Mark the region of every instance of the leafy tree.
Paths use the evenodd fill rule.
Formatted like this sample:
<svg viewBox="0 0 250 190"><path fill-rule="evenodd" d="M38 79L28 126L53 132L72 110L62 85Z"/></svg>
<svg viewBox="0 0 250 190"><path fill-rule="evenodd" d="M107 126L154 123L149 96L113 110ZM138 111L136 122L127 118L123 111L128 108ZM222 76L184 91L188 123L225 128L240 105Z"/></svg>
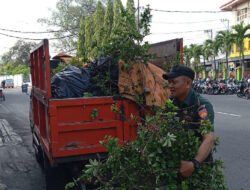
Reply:
<svg viewBox="0 0 250 190"><path fill-rule="evenodd" d="M242 68L242 72L244 75L244 49L245 51L244 44L244 39L246 38L250 38L250 34L249 34L246 32L250 29L250 25L249 24L245 26L243 22L241 22L241 23L234 26L233 25L234 33L232 35L234 39L234 43L235 42L237 47L239 48L240 60L240 64ZM243 75L242 76L243 78Z"/></svg>
<svg viewBox="0 0 250 190"><path fill-rule="evenodd" d="M83 16L82 16L80 24L80 27L78 40L77 55L79 57L85 57L86 53L85 40L85 32L86 18Z"/></svg>
<svg viewBox="0 0 250 190"><path fill-rule="evenodd" d="M2 65L1 63L0 68L0 74L5 75L20 74L24 74L26 78L30 72L29 66L30 58L30 52L36 45L35 43L31 42L27 42L20 40L16 42L13 47L11 47L9 51L4 54L1 58Z"/></svg>
<svg viewBox="0 0 250 190"><path fill-rule="evenodd" d="M68 51L73 49L77 49L77 45L78 35L80 23L82 16L88 16L92 15L95 11L97 3L97 0L58 0L56 4L56 10L52 10L51 12L51 16L48 18L42 18L37 21L41 23L42 24L44 24L50 27L50 30L60 30L60 32L54 33L55 37L60 38L57 44L54 44L59 50L64 51ZM105 5L106 1L107 0L101 0ZM70 37L65 38L63 37L68 36Z"/></svg>
<svg viewBox="0 0 250 190"><path fill-rule="evenodd" d="M121 0L117 0L115 1L114 12L114 17L113 24L112 28L111 37L115 37L115 36L119 35L119 32L117 31L123 30L124 24L122 15L122 11L124 11L124 8L121 2Z"/></svg>
<svg viewBox="0 0 250 190"><path fill-rule="evenodd" d="M94 44L93 46L94 42L93 39L94 33L94 29L95 29L93 24L94 22L94 18L92 15L90 16L86 19L85 32L85 45L86 55L88 58L92 57L92 51Z"/></svg>
<svg viewBox="0 0 250 190"><path fill-rule="evenodd" d="M103 45L108 42L108 40L110 37L112 29L113 23L114 11L113 4L113 0L108 0L108 2L106 12L104 18L103 35L104 36L103 39Z"/></svg>
<svg viewBox="0 0 250 190"><path fill-rule="evenodd" d="M207 71L205 69L205 62L208 61L209 61L209 59L212 55L212 50L210 46L210 42L206 41L205 41L203 45L202 51L203 61L204 63L205 77L207 77Z"/></svg>
<svg viewBox="0 0 250 190"><path fill-rule="evenodd" d="M127 28L129 30L135 31L137 30L136 21L135 13L136 11L134 4L134 0L127 0L126 10L127 10L130 20L129 20Z"/></svg>
<svg viewBox="0 0 250 190"><path fill-rule="evenodd" d="M215 59L219 52L220 42L219 40L206 40L205 43L207 47L207 52L212 56L214 64L215 64ZM218 70L215 70L215 78L218 74Z"/></svg>
<svg viewBox="0 0 250 190"><path fill-rule="evenodd" d="M232 47L234 40L232 34L229 30L226 31L219 31L217 35L216 34L216 38L219 42L220 46L219 48L221 52L226 54L226 65L227 73L227 77L229 77L228 59L228 58L232 49Z"/></svg>
<svg viewBox="0 0 250 190"><path fill-rule="evenodd" d="M20 64L28 66L29 65L30 55L30 51L34 48L36 44L32 42L26 42L22 40L18 40L14 45L14 46L10 48L10 50L3 55L1 59L2 59L2 63L3 65L11 62L13 66L17 66Z"/></svg>
<svg viewBox="0 0 250 190"><path fill-rule="evenodd" d="M191 50L191 49L186 46L185 45L183 49L184 59L184 64L189 67L190 67L190 62L192 57Z"/></svg>
<svg viewBox="0 0 250 190"><path fill-rule="evenodd" d="M103 28L104 16L105 14L104 9L101 2L99 0L98 2L95 13L94 14L94 37L93 35L94 46L92 55L93 57L97 57L98 53L100 50L102 46L103 32Z"/></svg>
<svg viewBox="0 0 250 190"><path fill-rule="evenodd" d="M193 58L193 67L196 74L196 78L198 76L199 70L200 61L200 57L202 54L202 45L192 44L191 43L190 48L191 54Z"/></svg>

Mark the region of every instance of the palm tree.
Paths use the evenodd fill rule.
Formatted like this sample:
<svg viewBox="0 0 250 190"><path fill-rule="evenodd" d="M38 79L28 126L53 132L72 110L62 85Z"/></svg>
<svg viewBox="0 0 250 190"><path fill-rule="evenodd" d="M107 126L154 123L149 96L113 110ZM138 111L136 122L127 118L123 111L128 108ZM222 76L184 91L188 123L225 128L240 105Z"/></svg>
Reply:
<svg viewBox="0 0 250 190"><path fill-rule="evenodd" d="M202 54L202 45L192 44L190 46L190 51L192 56L194 60L193 61L193 65L196 76L197 77L199 72L200 58L200 57Z"/></svg>
<svg viewBox="0 0 250 190"><path fill-rule="evenodd" d="M212 51L210 47L210 43L208 43L205 41L203 45L202 52L203 60L205 75L205 79L207 76L207 72L205 66L206 61L209 61L209 59L212 55Z"/></svg>
<svg viewBox="0 0 250 190"><path fill-rule="evenodd" d="M207 51L208 55L213 57L213 62L215 65L215 58L218 54L219 52L219 48L220 42L217 40L212 41L214 40L206 40L205 43L207 47ZM216 69L215 75L217 76L218 72Z"/></svg>
<svg viewBox="0 0 250 190"><path fill-rule="evenodd" d="M229 78L228 60L228 58L230 54L234 40L234 39L231 32L228 30L224 31L219 31L217 35L216 34L216 39L219 43L220 45L219 50L220 48L221 53L225 53L226 55L226 64L227 74L227 78Z"/></svg>
<svg viewBox="0 0 250 190"><path fill-rule="evenodd" d="M232 34L232 35L234 39L234 41L236 45L239 49L240 57L240 65L242 69L242 75L243 73L242 78L244 75L244 49L245 51L244 44L244 39L246 38L250 38L250 34L247 34L248 29L250 29L250 25L249 24L245 26L243 22L241 22L241 23L234 26L233 27L235 33Z"/></svg>
<svg viewBox="0 0 250 190"><path fill-rule="evenodd" d="M191 50L191 49L186 46L185 45L183 49L184 59L184 64L189 67L190 67L190 62L192 57Z"/></svg>

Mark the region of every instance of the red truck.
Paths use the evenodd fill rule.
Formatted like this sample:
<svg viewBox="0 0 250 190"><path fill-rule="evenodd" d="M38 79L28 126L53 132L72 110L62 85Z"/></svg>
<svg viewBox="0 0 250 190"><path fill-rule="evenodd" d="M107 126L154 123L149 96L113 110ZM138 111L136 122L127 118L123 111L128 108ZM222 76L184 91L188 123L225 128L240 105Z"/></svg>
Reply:
<svg viewBox="0 0 250 190"><path fill-rule="evenodd" d="M136 137L136 122L130 119L131 113L135 116L139 116L139 110L136 104L130 100L119 97L90 97L58 99L53 98L51 92L50 67L49 42L45 39L30 53L32 84L32 88L30 98L30 122L33 139L33 145L37 160L41 165L44 171L46 182L46 189L61 190L67 182L72 181L72 177L77 177L84 165L90 158L97 158L97 154L104 158L106 150L99 142L107 136L112 136L120 139L121 143L130 141ZM122 113L117 113L111 110L112 105L116 106ZM75 189L85 189L85 185L82 183ZM98 113L95 118L92 115L94 111Z"/></svg>

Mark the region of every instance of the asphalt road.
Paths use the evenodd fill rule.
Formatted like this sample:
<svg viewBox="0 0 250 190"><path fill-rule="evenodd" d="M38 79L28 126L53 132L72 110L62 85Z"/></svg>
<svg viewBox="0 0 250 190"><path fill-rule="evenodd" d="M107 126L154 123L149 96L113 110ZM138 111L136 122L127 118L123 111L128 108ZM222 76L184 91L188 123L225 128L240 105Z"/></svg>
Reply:
<svg viewBox="0 0 250 190"><path fill-rule="evenodd" d="M4 90L6 101L0 102L0 190L43 190L45 186L44 177L40 168L35 159L35 158L32 146L32 141L30 129L29 124L29 95L21 93L21 88L15 88L13 89L6 89Z"/></svg>
<svg viewBox="0 0 250 190"><path fill-rule="evenodd" d="M228 186L230 190L239 190L242 188L245 190L249 190L250 188L250 127L250 100L239 98L234 95L219 95L215 96L211 95L203 95L210 100L214 107L215 115L215 136L220 137L220 143L216 157L221 158L224 163L226 167L223 172Z"/></svg>
<svg viewBox="0 0 250 190"><path fill-rule="evenodd" d="M21 93L21 88L15 88L13 89L5 89L6 101L0 103L0 190L43 190L45 185L44 181L44 177L40 168L35 159L33 150L30 130L29 125L29 96ZM250 143L250 100L238 98L234 95L226 96L221 95L213 96L209 96L205 95L213 104L215 112L215 135L220 137L220 145L218 149L218 153L214 156L221 158L224 162L226 168L224 171L226 181L230 190L239 190L243 188L246 190L250 189L250 151L249 147Z"/></svg>

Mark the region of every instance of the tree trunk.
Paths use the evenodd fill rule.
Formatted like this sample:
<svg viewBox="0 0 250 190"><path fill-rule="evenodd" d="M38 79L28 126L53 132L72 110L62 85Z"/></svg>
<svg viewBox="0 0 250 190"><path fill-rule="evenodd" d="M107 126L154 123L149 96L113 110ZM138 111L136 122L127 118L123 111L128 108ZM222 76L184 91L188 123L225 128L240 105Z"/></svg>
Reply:
<svg viewBox="0 0 250 190"><path fill-rule="evenodd" d="M226 67L227 79L231 78L230 77L229 74L228 61L228 52L226 52Z"/></svg>
<svg viewBox="0 0 250 190"><path fill-rule="evenodd" d="M215 71L215 75L214 79L217 79L218 73L218 69L217 71L215 60L215 56L213 57L214 61L214 65ZM219 66L219 65L218 64L218 66Z"/></svg>
<svg viewBox="0 0 250 190"><path fill-rule="evenodd" d="M242 66L241 64L242 68L242 77L240 78L244 78L244 74L245 70L244 65L244 52L242 55Z"/></svg>
<svg viewBox="0 0 250 190"><path fill-rule="evenodd" d="M202 59L204 59L203 62L204 64L204 68L205 78L206 80L207 76L205 64L205 57Z"/></svg>

